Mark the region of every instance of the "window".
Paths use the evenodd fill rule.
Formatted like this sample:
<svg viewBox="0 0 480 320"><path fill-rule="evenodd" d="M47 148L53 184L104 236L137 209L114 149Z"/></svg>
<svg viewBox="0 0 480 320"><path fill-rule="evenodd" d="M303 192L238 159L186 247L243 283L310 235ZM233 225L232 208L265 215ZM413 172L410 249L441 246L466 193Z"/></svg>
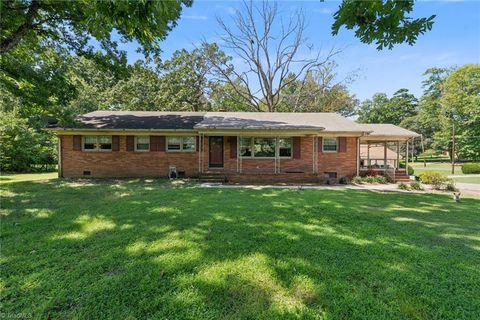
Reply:
<svg viewBox="0 0 480 320"><path fill-rule="evenodd" d="M148 136L139 136L135 137L135 151L140 152L146 152L150 150L150 137Z"/></svg>
<svg viewBox="0 0 480 320"><path fill-rule="evenodd" d="M196 145L196 138L194 137L167 137L167 151L184 151L188 152L195 151Z"/></svg>
<svg viewBox="0 0 480 320"><path fill-rule="evenodd" d="M326 152L336 152L337 150L337 138L323 138L323 151Z"/></svg>
<svg viewBox="0 0 480 320"><path fill-rule="evenodd" d="M83 141L83 150L86 151L111 151L112 149L112 137L110 136L84 136Z"/></svg>
<svg viewBox="0 0 480 320"><path fill-rule="evenodd" d="M252 138L248 138L242 137L240 140L240 155L243 157L251 157L252 155Z"/></svg>
<svg viewBox="0 0 480 320"><path fill-rule="evenodd" d="M182 150L185 151L195 151L195 139L196 141L195 137L183 137L182 140Z"/></svg>
<svg viewBox="0 0 480 320"><path fill-rule="evenodd" d="M275 138L254 138L253 152L253 156L256 157L266 158L269 157L275 157L275 147L276 143Z"/></svg>
<svg viewBox="0 0 480 320"><path fill-rule="evenodd" d="M279 138L278 141L278 153L279 157L281 157L290 158L292 154L292 139L290 138Z"/></svg>
<svg viewBox="0 0 480 320"><path fill-rule="evenodd" d="M289 158L291 157L292 149L292 138L280 138L277 140L276 138L244 137L240 137L240 156L244 158L273 158L277 155L280 157Z"/></svg>

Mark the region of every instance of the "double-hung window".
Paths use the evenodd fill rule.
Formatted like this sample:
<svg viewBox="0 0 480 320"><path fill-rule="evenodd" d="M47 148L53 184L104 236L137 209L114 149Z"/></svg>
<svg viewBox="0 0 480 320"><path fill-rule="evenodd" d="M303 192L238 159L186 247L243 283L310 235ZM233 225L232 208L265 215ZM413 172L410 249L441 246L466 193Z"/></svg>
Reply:
<svg viewBox="0 0 480 320"><path fill-rule="evenodd" d="M278 154L280 158L291 158L292 154L292 139L290 138L279 138L278 141Z"/></svg>
<svg viewBox="0 0 480 320"><path fill-rule="evenodd" d="M150 137L148 136L136 136L135 139L135 151L140 152L148 152L150 149Z"/></svg>
<svg viewBox="0 0 480 320"><path fill-rule="evenodd" d="M276 143L276 139L274 138L254 138L253 151L253 156L256 158L271 158L275 157Z"/></svg>
<svg viewBox="0 0 480 320"><path fill-rule="evenodd" d="M323 151L326 152L337 152L338 148L338 143L337 138L323 138Z"/></svg>
<svg viewBox="0 0 480 320"><path fill-rule="evenodd" d="M189 137L167 137L167 151L178 151L191 152L195 151L196 145L196 138L191 136L187 136Z"/></svg>
<svg viewBox="0 0 480 320"><path fill-rule="evenodd" d="M112 136L84 136L83 141L83 150L86 151L112 151Z"/></svg>
<svg viewBox="0 0 480 320"><path fill-rule="evenodd" d="M244 158L273 158L277 156L283 158L290 158L292 151L292 138L282 138L254 137L240 137L240 156Z"/></svg>

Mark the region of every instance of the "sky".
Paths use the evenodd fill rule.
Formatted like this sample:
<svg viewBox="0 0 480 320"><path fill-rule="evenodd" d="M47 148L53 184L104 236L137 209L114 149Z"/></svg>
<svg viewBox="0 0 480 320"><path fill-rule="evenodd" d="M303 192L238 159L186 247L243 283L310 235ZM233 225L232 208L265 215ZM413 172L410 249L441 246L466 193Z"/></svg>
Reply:
<svg viewBox="0 0 480 320"><path fill-rule="evenodd" d="M313 45L314 50L321 48L325 50L332 48L342 49L341 55L336 56L338 80L343 79L353 73L357 75L355 81L347 86L360 100L371 98L376 92L384 92L391 95L400 88L406 88L419 97L422 92L421 83L425 70L431 67L447 67L458 66L469 63L480 63L480 1L428 1L416 2L412 13L413 17L427 17L435 13L436 17L432 30L420 36L414 46L400 44L390 50L386 49L379 52L374 44L370 45L365 44L355 37L353 30L341 29L337 36L331 36L331 26L333 22L333 14L339 6L340 1L279 1L278 5L281 18L287 20L295 10L301 9L305 14L307 25L305 32L307 43ZM217 16L230 23L232 14L243 6L241 1L209 1L195 0L191 8L184 8L177 25L161 45L163 51L162 58L167 60L174 51L184 48L190 50L196 46L204 39L210 42L218 42L221 31L218 25ZM128 52L129 63L143 58L135 52L136 46L131 43L122 48ZM299 54L308 54L304 51ZM279 30L273 30L274 34Z"/></svg>

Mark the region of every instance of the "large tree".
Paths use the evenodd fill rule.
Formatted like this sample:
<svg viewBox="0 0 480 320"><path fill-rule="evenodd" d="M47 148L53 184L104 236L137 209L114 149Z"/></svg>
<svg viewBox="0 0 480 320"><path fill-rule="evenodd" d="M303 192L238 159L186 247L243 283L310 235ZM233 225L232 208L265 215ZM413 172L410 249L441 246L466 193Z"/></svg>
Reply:
<svg viewBox="0 0 480 320"><path fill-rule="evenodd" d="M345 79L338 80L336 73L337 64L333 61L332 61L310 71L303 80L288 81L295 76L292 74L288 75L287 80L288 85L281 91L282 105L282 109L286 111L301 112L336 112L346 116L352 116L356 110L358 102L354 95L349 93L347 86L352 80L354 76L350 75Z"/></svg>
<svg viewBox="0 0 480 320"><path fill-rule="evenodd" d="M13 94L22 98L22 105L27 108L41 108L46 113L55 113L57 109L64 107L77 93L75 83L70 83L69 60L72 55L85 57L95 62L98 69L113 73L118 80L128 75L126 53L118 49L117 42L136 42L140 51L148 58L157 58L160 52L160 43L175 25L175 21L179 18L183 5L191 5L191 0L154 1L150 0L140 1L68 1L46 0L0 0L0 11L2 15L0 22L0 52L2 56L0 63L0 85Z"/></svg>
<svg viewBox="0 0 480 320"><path fill-rule="evenodd" d="M335 22L332 26L332 32L335 36L343 26L349 29L355 29L355 35L363 42L368 44L375 43L378 50L385 48L391 49L394 45L407 42L410 46L415 43L419 35L423 34L432 28L434 22L435 14L428 17L415 18L408 16L413 10L414 4L414 0L344 0L334 15Z"/></svg>
<svg viewBox="0 0 480 320"><path fill-rule="evenodd" d="M155 1L151 0L139 1L118 0L114 1L68 1L46 0L2 0L0 4L2 15L0 26L2 33L0 40L0 54L10 53L19 44L23 42L32 44L49 43L65 47L78 54L95 54L99 52L92 46L91 39L96 40L105 52L112 58L117 56L116 43L112 36L113 30L118 34L122 42L130 42L135 40L144 54L158 54L160 49L160 42L165 39L168 32L174 27L184 5L191 6L192 0Z"/></svg>
<svg viewBox="0 0 480 320"><path fill-rule="evenodd" d="M409 93L407 89L400 89L390 98L384 93L376 93L371 100L369 99L365 100L361 105L357 113L358 115L358 121L362 123L389 123L399 125L403 120L416 115L418 111L418 102L414 95Z"/></svg>
<svg viewBox="0 0 480 320"><path fill-rule="evenodd" d="M457 142L456 153L460 159L467 159L480 160L480 64L469 64L461 67L453 71L445 80L443 84L443 93L440 101L441 105L440 122L442 126L442 130L436 135L440 139L449 140L453 132L454 127Z"/></svg>
<svg viewBox="0 0 480 320"><path fill-rule="evenodd" d="M329 51L321 60L320 51L314 53L313 48L306 45L304 34L306 25L304 15L300 12L293 12L287 22L280 20L277 4L265 1L258 3L251 2L243 2L243 8L231 17L232 24L219 19L221 44L227 53L231 53L238 62L235 67L231 63L231 59L222 63L212 62L220 82L229 84L239 97L255 111L278 111L282 103L282 90L295 81L304 79L312 69L317 68L327 62L335 52ZM311 55L307 54L308 49Z"/></svg>

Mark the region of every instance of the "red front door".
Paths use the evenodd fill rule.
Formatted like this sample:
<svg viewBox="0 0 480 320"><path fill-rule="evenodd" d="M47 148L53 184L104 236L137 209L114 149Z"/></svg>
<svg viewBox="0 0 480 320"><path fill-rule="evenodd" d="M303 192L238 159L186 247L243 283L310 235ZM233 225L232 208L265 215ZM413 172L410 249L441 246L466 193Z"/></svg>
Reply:
<svg viewBox="0 0 480 320"><path fill-rule="evenodd" d="M209 167L223 167L223 136L210 136L209 139Z"/></svg>

